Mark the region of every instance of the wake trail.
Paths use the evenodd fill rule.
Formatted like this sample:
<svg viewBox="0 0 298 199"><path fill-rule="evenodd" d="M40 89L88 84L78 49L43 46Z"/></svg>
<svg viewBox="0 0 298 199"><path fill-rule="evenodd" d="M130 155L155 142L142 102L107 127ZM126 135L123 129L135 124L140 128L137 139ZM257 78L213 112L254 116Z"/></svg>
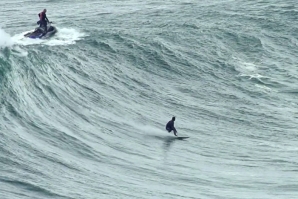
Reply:
<svg viewBox="0 0 298 199"><path fill-rule="evenodd" d="M86 35L86 34L75 29L71 28L61 28L57 27L58 31L55 35L48 39L33 39L24 37L25 34L29 32L30 31L23 32L12 36L7 33L2 29L0 27L0 48L19 46L41 45L55 46L68 45L74 44L78 41L83 39Z"/></svg>

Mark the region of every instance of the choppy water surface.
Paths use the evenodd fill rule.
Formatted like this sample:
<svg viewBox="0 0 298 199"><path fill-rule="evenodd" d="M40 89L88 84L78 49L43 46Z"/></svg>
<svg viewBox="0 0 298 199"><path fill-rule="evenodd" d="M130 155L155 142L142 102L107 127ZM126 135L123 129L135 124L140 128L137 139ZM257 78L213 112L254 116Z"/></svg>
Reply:
<svg viewBox="0 0 298 199"><path fill-rule="evenodd" d="M6 1L0 2L0 99L1 105L0 130L0 196L4 199L22 199L67 198L71 199L120 198L231 198L248 199L297 198L298 190L297 168L298 164L297 113L297 64L298 42L297 7L294 1L214 1L127 1L89 1L85 2L63 1ZM33 40L22 37L27 32L35 28L38 13L46 7L48 17L58 29L58 33L49 40ZM174 114L176 118L175 124L179 136L190 136L185 140L178 140L164 130L165 125Z"/></svg>

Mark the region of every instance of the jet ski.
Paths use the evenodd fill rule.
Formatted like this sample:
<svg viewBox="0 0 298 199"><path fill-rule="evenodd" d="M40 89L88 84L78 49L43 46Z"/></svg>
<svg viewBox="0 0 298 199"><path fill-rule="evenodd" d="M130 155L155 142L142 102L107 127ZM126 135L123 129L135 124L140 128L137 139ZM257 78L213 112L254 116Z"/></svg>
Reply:
<svg viewBox="0 0 298 199"><path fill-rule="evenodd" d="M54 35L57 31L56 27L55 27L50 24L50 25L47 29L47 31L45 31L44 27L38 27L32 32L27 33L23 36L33 39L43 39L48 38Z"/></svg>

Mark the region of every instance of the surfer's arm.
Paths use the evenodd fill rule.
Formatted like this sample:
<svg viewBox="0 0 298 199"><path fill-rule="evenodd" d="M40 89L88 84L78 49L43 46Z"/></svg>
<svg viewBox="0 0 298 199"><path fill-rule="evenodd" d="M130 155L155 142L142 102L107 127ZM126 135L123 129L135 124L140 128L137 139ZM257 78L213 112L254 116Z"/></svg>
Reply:
<svg viewBox="0 0 298 199"><path fill-rule="evenodd" d="M176 134L177 132L177 131L173 125L173 130Z"/></svg>

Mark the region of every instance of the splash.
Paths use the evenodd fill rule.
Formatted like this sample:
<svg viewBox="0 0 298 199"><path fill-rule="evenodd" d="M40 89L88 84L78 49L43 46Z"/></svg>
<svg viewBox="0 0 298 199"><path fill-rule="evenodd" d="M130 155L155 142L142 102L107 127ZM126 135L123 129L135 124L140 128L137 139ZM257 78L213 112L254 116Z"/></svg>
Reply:
<svg viewBox="0 0 298 199"><path fill-rule="evenodd" d="M58 31L54 36L48 39L32 39L24 37L24 34L28 33L28 31L20 34L14 35L11 39L15 45L23 45L21 46L35 45L39 44L51 46L68 45L75 44L77 40L78 41L80 40L86 35L74 29L70 28L65 28L59 29L59 27L57 27Z"/></svg>
<svg viewBox="0 0 298 199"><path fill-rule="evenodd" d="M13 45L13 42L10 36L10 35L0 28L0 48L9 47Z"/></svg>

